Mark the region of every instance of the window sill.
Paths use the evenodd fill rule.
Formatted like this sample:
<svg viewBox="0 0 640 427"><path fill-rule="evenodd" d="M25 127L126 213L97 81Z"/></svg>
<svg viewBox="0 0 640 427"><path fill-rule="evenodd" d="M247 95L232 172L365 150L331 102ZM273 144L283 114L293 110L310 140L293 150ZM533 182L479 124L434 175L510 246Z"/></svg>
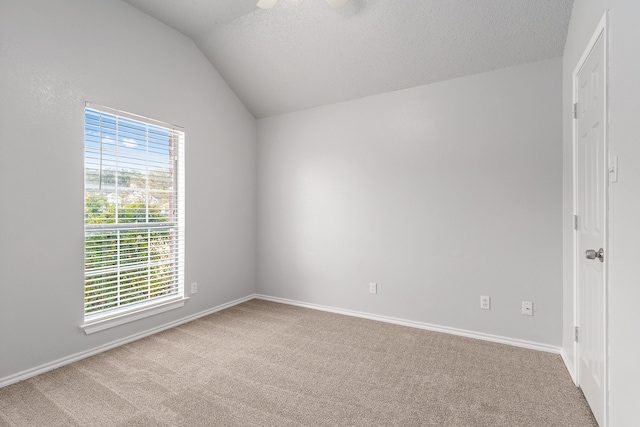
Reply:
<svg viewBox="0 0 640 427"><path fill-rule="evenodd" d="M164 312L182 307L185 303L188 297L178 297L152 305L148 305L144 307L121 313L110 316L101 317L87 321L80 327L87 335L117 326L138 320Z"/></svg>

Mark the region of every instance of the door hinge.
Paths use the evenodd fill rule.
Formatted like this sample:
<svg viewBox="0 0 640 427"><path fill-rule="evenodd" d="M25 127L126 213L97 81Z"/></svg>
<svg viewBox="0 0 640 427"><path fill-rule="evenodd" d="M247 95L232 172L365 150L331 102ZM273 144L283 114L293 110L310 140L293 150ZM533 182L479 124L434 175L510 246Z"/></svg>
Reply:
<svg viewBox="0 0 640 427"><path fill-rule="evenodd" d="M574 229L577 230L578 230L578 215L574 215Z"/></svg>
<svg viewBox="0 0 640 427"><path fill-rule="evenodd" d="M574 329L574 340L576 343L579 342L578 335L579 337L579 327L576 326Z"/></svg>
<svg viewBox="0 0 640 427"><path fill-rule="evenodd" d="M578 107L577 109L578 104L576 103L574 103L573 106L573 118L576 119L577 119Z"/></svg>

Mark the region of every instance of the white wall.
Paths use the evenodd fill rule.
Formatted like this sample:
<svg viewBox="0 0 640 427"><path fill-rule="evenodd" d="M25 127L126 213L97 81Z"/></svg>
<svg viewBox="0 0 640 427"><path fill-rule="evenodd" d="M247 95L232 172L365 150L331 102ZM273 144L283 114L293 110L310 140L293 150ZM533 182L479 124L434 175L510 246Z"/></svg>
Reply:
<svg viewBox="0 0 640 427"><path fill-rule="evenodd" d="M572 73L577 63L605 10L610 8L610 78L609 82L610 128L610 154L619 157L619 182L610 185L609 218L609 315L610 393L610 427L634 425L640 417L638 385L640 381L640 342L638 330L640 326L640 312L636 307L640 297L640 291L637 256L640 239L638 216L640 209L640 139L637 134L640 120L640 61L638 54L640 3L636 0L583 0L575 1L563 59L564 167L564 332L563 349L571 359L573 355L571 332L573 325L573 281L572 258L573 248L571 219L572 211L572 160L571 109Z"/></svg>
<svg viewBox="0 0 640 427"><path fill-rule="evenodd" d="M255 121L190 39L120 1L82 0L0 0L0 380L21 372L144 331L255 292ZM88 336L78 328L83 322L83 114L85 100L183 126L186 130L186 222L186 282L199 282L199 291L183 308Z"/></svg>
<svg viewBox="0 0 640 427"><path fill-rule="evenodd" d="M272 296L559 346L562 339L562 169L561 58L544 61L265 119L258 120L258 292ZM529 318L521 315L521 300L534 301L535 315ZM480 295L492 296L492 310L479 309ZM378 282L378 295L368 294L368 282Z"/></svg>

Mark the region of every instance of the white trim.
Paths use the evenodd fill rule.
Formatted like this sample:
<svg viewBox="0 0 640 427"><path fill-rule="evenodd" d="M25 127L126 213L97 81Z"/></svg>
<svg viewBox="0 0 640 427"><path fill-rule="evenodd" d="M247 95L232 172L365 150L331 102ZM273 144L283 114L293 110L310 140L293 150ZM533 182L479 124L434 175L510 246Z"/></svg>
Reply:
<svg viewBox="0 0 640 427"><path fill-rule="evenodd" d="M523 340L465 330L420 322L325 306L258 294L252 294L195 314L121 339L44 364L0 379L0 388L13 384L58 368L112 349L180 325L214 313L254 299L258 299L302 307L356 317L449 334L482 340L561 355L568 366L567 360L560 347Z"/></svg>
<svg viewBox="0 0 640 427"><path fill-rule="evenodd" d="M0 379L0 388L13 384L52 370L112 349L117 347L183 324L214 313L254 299L254 295L252 294L198 313L177 320L115 341L50 362Z"/></svg>
<svg viewBox="0 0 640 427"><path fill-rule="evenodd" d="M562 348L560 353L561 357L570 376L573 382L576 386L578 385L577 380L575 376L575 369L573 365L573 360L566 353L564 348Z"/></svg>
<svg viewBox="0 0 640 427"><path fill-rule="evenodd" d="M87 334L90 334L131 322L178 308L183 307L186 301L190 297L178 297L178 299L173 298L167 301L157 304L151 305L147 303L137 309L111 316L98 317L94 320L89 320L79 327Z"/></svg>
<svg viewBox="0 0 640 427"><path fill-rule="evenodd" d="M561 354L561 347L529 341L488 334L461 329L408 320L386 316L372 314L309 303L282 298L266 296L267 295L256 294L254 298L275 302L339 314L400 325L410 327L455 335L524 348L557 354Z"/></svg>
<svg viewBox="0 0 640 427"><path fill-rule="evenodd" d="M582 67L586 61L589 55L600 36L604 32L607 36L608 22L608 14L609 10L606 10L598 24L579 60L576 66L573 71L574 78L579 72ZM575 91L574 94L575 97Z"/></svg>
<svg viewBox="0 0 640 427"><path fill-rule="evenodd" d="M574 69L572 76L572 107L577 101L576 79L578 74L589 56L600 36L604 37L604 79L605 101L604 141L606 176L604 218L605 223L604 230L604 244L603 248L605 252L604 268L604 331L605 335L604 374L604 423L604 427L609 426L609 367L608 292L608 256L610 252L608 242L609 175L609 75L609 11L607 8L604 13ZM573 320L572 337L574 328L579 325L578 310L578 257L579 257L577 245L578 231L573 227ZM577 120L572 118L572 150L573 172L573 215L577 215L577 197L578 191L577 184ZM562 357L577 387L579 384L579 343L573 342L574 354L572 367L568 362L568 358Z"/></svg>

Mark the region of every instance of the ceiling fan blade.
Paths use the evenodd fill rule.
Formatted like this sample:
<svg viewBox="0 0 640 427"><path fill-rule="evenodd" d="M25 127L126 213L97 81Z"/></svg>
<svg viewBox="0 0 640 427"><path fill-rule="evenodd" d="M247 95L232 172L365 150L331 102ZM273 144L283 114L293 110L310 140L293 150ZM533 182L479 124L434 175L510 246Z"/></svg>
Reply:
<svg viewBox="0 0 640 427"><path fill-rule="evenodd" d="M269 9L273 8L277 1L278 0L259 0L257 4L257 7L263 9Z"/></svg>
<svg viewBox="0 0 640 427"><path fill-rule="evenodd" d="M325 0L329 6L335 9L343 7L346 4L347 0Z"/></svg>

